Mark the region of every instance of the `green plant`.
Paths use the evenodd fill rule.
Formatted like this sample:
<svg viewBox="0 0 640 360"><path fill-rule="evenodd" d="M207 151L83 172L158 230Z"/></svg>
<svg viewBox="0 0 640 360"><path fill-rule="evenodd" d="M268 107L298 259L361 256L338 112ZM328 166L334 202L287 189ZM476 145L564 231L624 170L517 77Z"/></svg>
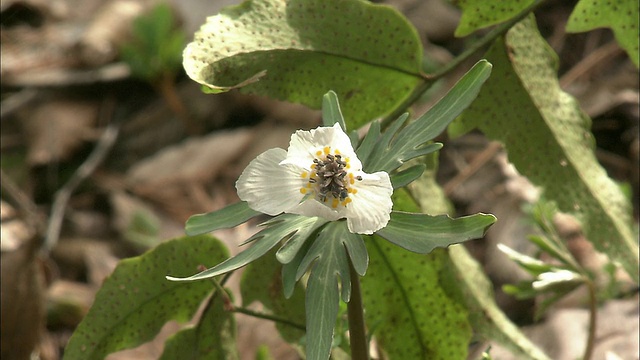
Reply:
<svg viewBox="0 0 640 360"><path fill-rule="evenodd" d="M341 299L348 303L349 344L341 340L339 349L350 349L354 359L367 359L370 336L389 359L421 358L438 359L465 359L472 328L482 338L499 342L522 358L548 359L496 308L490 284L477 263L459 246L435 249L481 236L495 218L482 214L455 219L425 214L446 213L444 197L433 181L435 170L434 154L442 145L431 141L446 128L453 136L477 127L489 137L503 141L513 164L563 210L579 219L589 240L638 281L638 246L634 239L629 203L595 160L588 118L558 85L555 56L537 30L532 13L542 1L501 1L502 11L495 11L495 3L483 1L459 1L464 14L456 34L463 35L489 26L496 25L448 64L429 74L422 72L423 51L414 27L394 9L357 0L254 0L226 9L208 20L185 50L183 64L188 75L213 94L233 89L322 108L324 125L317 133L345 131L349 139L339 143L349 147L363 165L353 177L377 176L383 194L380 204L388 204L389 186L393 187L393 212L382 215L376 226L359 229L346 223L361 220L361 214L343 213L320 216L292 206L262 207L256 197L207 214L193 216L186 224L186 233L194 235L240 224L264 212L278 216L264 223L264 230L248 240L254 244L227 261L210 254L217 241L202 237L178 239L136 259L124 260L117 273L133 262L157 262L156 253L168 245L179 254L162 274L148 270L142 280L160 288L203 286L203 290L189 300L189 306L212 294L207 305L221 321L200 320L195 329L181 331L171 343L182 350L166 357L235 358L232 311L250 313L245 308L233 305L223 288L229 273L246 265L242 294L262 302L268 314L251 314L275 321L285 341L305 345L308 359L328 358ZM125 322L105 327L105 304L123 299L117 289L124 280L114 275L99 294L93 309L71 339L66 357L90 359L146 341L171 316L184 321L191 312L176 304L171 308L150 302L147 307L166 316L141 330ZM611 6L580 0L572 16L572 30L604 25L613 27L619 40L637 66L637 6L626 0L630 12L601 11L610 17L596 23L578 9ZM438 80L447 75L489 44L489 50L431 110L411 121L403 114ZM567 257L563 268L542 272L552 274L549 287L561 292L587 279ZM326 185L318 189L316 173L310 188L346 207L355 187ZM328 150L314 158L343 172L347 167L326 156L338 154ZM263 169L284 172L273 156L270 163L257 162ZM370 123L367 134L360 140L353 130ZM539 240L539 245L553 252L557 243ZM218 339L210 348L198 345L213 338ZM579 276L559 278L561 269ZM418 188L427 201L412 197ZM197 264L208 268L193 276ZM170 275L179 282L165 282L163 275ZM327 175L334 184L344 179ZM278 149L265 157L284 154ZM361 326L362 308L367 327Z"/></svg>

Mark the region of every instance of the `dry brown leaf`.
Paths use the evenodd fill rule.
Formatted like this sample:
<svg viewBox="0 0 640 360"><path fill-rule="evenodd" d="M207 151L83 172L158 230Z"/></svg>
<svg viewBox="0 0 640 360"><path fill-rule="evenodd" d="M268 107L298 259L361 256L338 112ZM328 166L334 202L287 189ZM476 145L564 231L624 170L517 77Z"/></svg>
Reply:
<svg viewBox="0 0 640 360"><path fill-rule="evenodd" d="M190 183L206 183L215 178L222 169L243 152L253 139L252 131L244 129L222 131L200 138L191 138L178 145L169 147L153 156L142 161L132 167L127 174L127 180L136 188L162 187L169 184Z"/></svg>
<svg viewBox="0 0 640 360"><path fill-rule="evenodd" d="M95 131L93 127L96 121L98 113L98 107L96 103L84 101L61 99L47 102L37 107L32 113L28 114L23 122L26 136L29 146L27 157L28 165L35 166L64 160L71 156L76 149L86 141L92 139Z"/></svg>

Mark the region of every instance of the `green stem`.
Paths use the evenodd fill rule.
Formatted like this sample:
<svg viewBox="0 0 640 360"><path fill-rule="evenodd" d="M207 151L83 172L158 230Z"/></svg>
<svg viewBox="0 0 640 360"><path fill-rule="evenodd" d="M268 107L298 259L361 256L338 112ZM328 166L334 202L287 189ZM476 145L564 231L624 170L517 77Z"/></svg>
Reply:
<svg viewBox="0 0 640 360"><path fill-rule="evenodd" d="M351 352L352 360L369 360L367 336L366 337L361 290L359 277L350 260L351 295L350 300L347 304Z"/></svg>
<svg viewBox="0 0 640 360"><path fill-rule="evenodd" d="M583 357L583 360L590 360L593 354L594 347L595 343L596 329L597 319L597 302L595 286L592 280L587 278L586 284L588 289L589 297L589 321L588 336Z"/></svg>
<svg viewBox="0 0 640 360"><path fill-rule="evenodd" d="M291 321L287 319L282 318L268 314L251 310L246 308L240 307L234 307L232 311L244 314L250 316L263 319L269 320L280 323L288 325L298 329L304 331L306 330L305 326Z"/></svg>
<svg viewBox="0 0 640 360"><path fill-rule="evenodd" d="M433 74L425 74L423 80L405 100L391 113L381 121L381 128L384 129L393 121L401 115L422 96L432 85L437 80L447 75L457 67L468 59L479 50L487 46L497 38L505 34L508 30L535 10L545 0L539 0L534 2L508 21L499 25L494 28L473 44L465 51L457 56Z"/></svg>

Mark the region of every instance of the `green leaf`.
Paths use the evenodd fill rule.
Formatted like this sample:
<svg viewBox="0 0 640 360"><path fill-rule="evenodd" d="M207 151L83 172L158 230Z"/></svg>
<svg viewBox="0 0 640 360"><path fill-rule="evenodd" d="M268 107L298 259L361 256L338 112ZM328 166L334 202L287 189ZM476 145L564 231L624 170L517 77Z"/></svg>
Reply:
<svg viewBox="0 0 640 360"><path fill-rule="evenodd" d="M206 279L238 269L248 264L262 256L279 243L283 239L291 241L295 238L305 239L327 220L316 217L307 217L290 214L283 214L263 224L267 226L267 228L257 233L240 245L244 245L248 243L255 242L252 246L233 257L213 267L191 276L182 278L173 276L167 276L166 278L173 281L192 281Z"/></svg>
<svg viewBox="0 0 640 360"><path fill-rule="evenodd" d="M304 104L316 109L320 108L322 96L331 89L338 94L344 115L350 127L355 128L389 112L400 104L423 79L421 68L423 50L416 30L396 9L359 0L252 0L236 6L223 9L221 13L208 19L185 50L183 64L187 73L193 80L218 92L243 86L240 91Z"/></svg>
<svg viewBox="0 0 640 360"><path fill-rule="evenodd" d="M186 35L177 28L172 10L168 4L160 3L153 8L149 13L136 19L133 24L133 39L122 45L121 52L123 59L130 65L133 75L148 80L153 81L167 73L172 74L176 72L182 58L181 54L186 42Z"/></svg>
<svg viewBox="0 0 640 360"><path fill-rule="evenodd" d="M640 67L639 50L640 39L638 31L639 28L640 8L637 0L619 0L615 1L605 0L581 0L575 7L568 21L566 28L567 32L580 32L589 31L601 27L611 28L618 43L628 54L636 67Z"/></svg>
<svg viewBox="0 0 640 360"><path fill-rule="evenodd" d="M185 231L188 235L192 236L206 233L220 229L234 227L245 222L253 217L263 214L250 208L246 202L238 202L219 210L204 214L192 215L187 221L185 227Z"/></svg>
<svg viewBox="0 0 640 360"><path fill-rule="evenodd" d="M506 41L498 40L485 56L494 64L493 76L487 82L476 100L464 114L459 123L450 125L449 130L454 134L477 127L489 137L503 142L508 150L509 157L519 172L544 189L544 197L557 203L559 210L574 215L581 223L586 236L598 250L605 253L621 264L634 280L638 281L638 268L639 264L637 238L633 234L630 204L619 188L608 176L597 160L594 151L594 141L590 130L591 120L580 109L575 99L561 89L557 80L555 55L538 32L532 16L514 27L507 33Z"/></svg>
<svg viewBox="0 0 640 360"><path fill-rule="evenodd" d="M362 278L362 290L364 302L366 322L377 330L372 334L388 359L431 359L436 360L465 359L469 342L471 338L471 329L467 320L468 315L463 303L459 300L448 296L440 284L440 272L446 264L446 251L435 251L427 256L408 252L376 236L366 238L366 242L370 256L370 264L367 275Z"/></svg>
<svg viewBox="0 0 640 360"><path fill-rule="evenodd" d="M411 251L424 254L432 251L437 247L446 247L453 244L482 237L486 231L496 220L494 215L479 214L452 219L446 215L432 216L424 214L406 213L393 211L388 225L377 232L378 235L399 246Z"/></svg>
<svg viewBox="0 0 640 360"><path fill-rule="evenodd" d="M522 268L528 272L532 275L536 276L542 273L550 271L554 266L537 259L520 253L503 244L498 244L497 246L499 250L506 254L510 259L518 264Z"/></svg>
<svg viewBox="0 0 640 360"><path fill-rule="evenodd" d="M167 272L183 276L191 273L200 265L210 266L225 259L228 255L227 249L217 240L209 236L179 238L169 241L138 257L122 260L97 293L94 303L89 312L77 328L65 349L65 359L103 359L112 352L137 346L152 339L167 321L172 320L183 322L190 320L198 308L202 300L211 290L211 284L206 282L192 283L179 283L169 282L164 278Z"/></svg>
<svg viewBox="0 0 640 360"><path fill-rule="evenodd" d="M409 184L421 176L426 168L425 164L418 164L393 174L390 177L390 179L394 189L400 188L405 186Z"/></svg>
<svg viewBox="0 0 640 360"><path fill-rule="evenodd" d="M442 145L438 143L426 144L440 134L465 108L471 104L490 75L492 65L485 60L481 60L461 78L443 98L427 112L395 134L395 127L390 128L378 141L364 167L366 172L385 171L390 172L398 168L406 161L438 150ZM393 142L390 138L395 135Z"/></svg>
<svg viewBox="0 0 640 360"><path fill-rule="evenodd" d="M449 248L450 264L447 268L452 271L448 283L455 284L455 291L460 292L459 299L465 302L469 313L469 320L472 324L474 329L485 339L496 341L511 351L519 358L537 360L546 360L550 359L529 340L506 316L495 303L491 284L485 275L480 265L471 257L463 246L454 246Z"/></svg>
<svg viewBox="0 0 640 360"><path fill-rule="evenodd" d="M270 253L255 261L248 266L243 273L240 285L243 305L245 307L249 306L252 302L257 301L263 304L264 308L275 316L303 326L305 325L305 302L304 298L305 294L302 286L296 287L291 297L287 299L283 296L282 286L281 269L282 265L277 261L273 253ZM292 344L299 343L301 338L305 335L305 331L287 324L276 322L275 325L284 340Z"/></svg>
<svg viewBox="0 0 640 360"><path fill-rule="evenodd" d="M172 336L166 341L164 350L159 360L192 359L223 360L237 360L240 358L236 344L236 321L233 313L225 310L220 296L216 292L210 300L197 324L182 330Z"/></svg>
<svg viewBox="0 0 640 360"><path fill-rule="evenodd" d="M343 131L347 131L347 130L344 118L342 114L337 95L334 91L329 91L323 96L322 109L322 114L323 126L330 127L336 123L340 124Z"/></svg>
<svg viewBox="0 0 640 360"><path fill-rule="evenodd" d="M517 15L537 0L505 0L497 1L475 0L458 0L457 4L462 10L462 15L455 33L455 37L463 37L477 30L506 21Z"/></svg>
<svg viewBox="0 0 640 360"><path fill-rule="evenodd" d="M306 351L307 359L328 359L330 354L333 332L339 307L338 276L340 277L343 301L348 302L350 298L351 288L348 253L357 272L363 274L368 264L368 257L361 235L349 233L345 221L334 221L326 225L321 231L302 261L296 275L298 279L305 273L307 268L313 263L307 284L306 301L307 346Z"/></svg>

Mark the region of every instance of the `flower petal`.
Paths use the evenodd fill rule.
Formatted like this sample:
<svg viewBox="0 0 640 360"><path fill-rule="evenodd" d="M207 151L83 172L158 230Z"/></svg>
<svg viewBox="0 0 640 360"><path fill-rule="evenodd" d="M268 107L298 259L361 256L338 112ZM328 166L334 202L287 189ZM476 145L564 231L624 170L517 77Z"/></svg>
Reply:
<svg viewBox="0 0 640 360"><path fill-rule="evenodd" d="M298 205L304 196L299 190L307 182L300 175L296 168L292 166L280 166L279 163L287 156L287 151L280 148L275 148L266 151L253 160L243 172L236 183L239 198L247 202L252 209L270 215L276 215L294 208Z"/></svg>
<svg viewBox="0 0 640 360"><path fill-rule="evenodd" d="M329 147L333 154L335 150L339 150L340 154L345 158L349 157L352 169L359 171L362 167L361 163L357 158L348 136L342 129L337 122L333 127L320 127L307 131L299 130L291 136L290 144L288 151L286 163L295 162L307 162L311 164L314 158L318 158L317 151L323 151L325 147ZM300 158L294 161L293 158Z"/></svg>
<svg viewBox="0 0 640 360"><path fill-rule="evenodd" d="M370 175L360 171L357 175L361 176L362 180L355 183L351 187L357 191L348 195L353 201L346 206L347 221L348 227L352 233L367 234L372 234L376 231L386 226L390 218L390 214L393 204L391 197L393 190L389 176L386 172L377 172Z"/></svg>
<svg viewBox="0 0 640 360"><path fill-rule="evenodd" d="M340 212L325 205L315 199L308 199L297 206L293 209L287 212L300 215L309 216L315 216L323 218L330 221L334 221L347 216L344 212Z"/></svg>

